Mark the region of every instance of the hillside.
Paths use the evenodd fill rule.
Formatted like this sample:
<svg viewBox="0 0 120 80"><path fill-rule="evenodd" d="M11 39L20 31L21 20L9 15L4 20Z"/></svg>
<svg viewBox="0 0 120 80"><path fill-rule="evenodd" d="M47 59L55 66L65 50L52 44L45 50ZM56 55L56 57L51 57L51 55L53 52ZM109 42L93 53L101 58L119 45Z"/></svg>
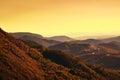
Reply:
<svg viewBox="0 0 120 80"><path fill-rule="evenodd" d="M102 40L94 39L87 39L85 40L78 40L72 41L73 43L82 44L99 44L104 42Z"/></svg>
<svg viewBox="0 0 120 80"><path fill-rule="evenodd" d="M117 73L117 75L115 70L115 72L111 70L105 69L102 67L98 65L93 64L93 65L87 63L82 61L78 58L73 56L73 55L68 54L70 53L66 53L61 51L55 50L57 51L53 50L49 50L45 51L42 53L45 58L49 59L54 62L58 64L62 65L68 68L70 68L70 71L69 72L74 75L81 76L82 78L86 78L88 80L95 80L93 79L101 80L120 79L120 73ZM115 73L117 78L116 78L111 75L115 75ZM108 75L109 77L109 78L107 77Z"/></svg>
<svg viewBox="0 0 120 80"><path fill-rule="evenodd" d="M57 50L61 50L74 54L82 54L86 53L87 54L91 54L93 52L97 52L98 53L98 49L99 51L99 53L103 53L101 51L103 50L99 50L100 49L97 45L89 44L80 44L72 42L65 42L63 43L62 43L52 46L49 47L49 49Z"/></svg>
<svg viewBox="0 0 120 80"><path fill-rule="evenodd" d="M116 36L118 37L113 37L104 39L100 39L103 41L108 43L109 42L114 42L112 41L119 42L120 42L120 36Z"/></svg>
<svg viewBox="0 0 120 80"><path fill-rule="evenodd" d="M43 74L44 76L44 72L41 68L40 70L39 67L36 61L27 54L25 53L32 52L29 50L31 50L30 48L20 41L21 40L16 39L10 35L4 32L0 29L0 79L3 80L8 80L12 79L17 80L26 80L26 79L30 80L37 79L44 80ZM39 54L41 53L36 53L40 55L38 56L43 56ZM33 50L33 52L36 52L36 50Z"/></svg>
<svg viewBox="0 0 120 80"><path fill-rule="evenodd" d="M41 45L43 45L47 47L50 46L60 43L59 41L51 40L49 40L38 34L28 33L24 33L26 32L22 33L11 33L13 36L22 40L28 40L33 41Z"/></svg>
<svg viewBox="0 0 120 80"><path fill-rule="evenodd" d="M25 44L20 40L13 37L9 34L0 29L0 68L0 80L97 80L119 80L120 78L120 72L118 71L106 69L100 66L96 65L92 65L82 61L74 56L70 55L69 53L65 53L61 51L56 51L52 50L52 51L47 49L43 50L43 52L38 51L39 48L35 49L36 48L31 48ZM63 64L64 63L66 64Z"/></svg>
<svg viewBox="0 0 120 80"><path fill-rule="evenodd" d="M4 31L0 29L0 60L0 80L57 80L64 80L69 79L67 80L73 79L77 79L79 80L80 77L78 77L69 73L69 69L64 67L60 65L58 65L50 61L45 59L41 54L41 53L36 50L37 49L30 48L30 47L26 45L18 39L17 39L13 37L9 34L4 32Z"/></svg>
<svg viewBox="0 0 120 80"><path fill-rule="evenodd" d="M114 50L115 51L116 49L116 53L117 51L120 55L120 42L112 41L113 42L99 44L99 46L106 47Z"/></svg>
<svg viewBox="0 0 120 80"><path fill-rule="evenodd" d="M116 57L108 55L107 56L105 55L80 55L79 57L83 60L87 61L86 62L98 64L107 68L113 69L116 70L120 70L120 64L119 60L120 62L120 57Z"/></svg>
<svg viewBox="0 0 120 80"><path fill-rule="evenodd" d="M52 36L54 37L49 37L48 39L57 41L64 42L72 41L75 40L71 38L66 36Z"/></svg>
<svg viewBox="0 0 120 80"><path fill-rule="evenodd" d="M17 32L15 33L11 33L11 35L17 38L22 38L20 37L28 36L40 38L43 38L43 36L38 34L35 34L27 32Z"/></svg>
<svg viewBox="0 0 120 80"><path fill-rule="evenodd" d="M83 60L87 61L87 62L99 64L107 68L116 69L120 69L120 65L118 64L120 64L119 59L120 61L120 47L118 43L118 42L102 43L97 45L91 44L79 44L71 42L66 42L62 43L52 46L49 47L49 49L56 50L60 50L73 54L78 57L79 57Z"/></svg>
<svg viewBox="0 0 120 80"><path fill-rule="evenodd" d="M37 49L41 52L45 51L46 49L47 51L47 47L44 46L37 43L33 41L27 40L22 41L27 45L33 48L36 48Z"/></svg>

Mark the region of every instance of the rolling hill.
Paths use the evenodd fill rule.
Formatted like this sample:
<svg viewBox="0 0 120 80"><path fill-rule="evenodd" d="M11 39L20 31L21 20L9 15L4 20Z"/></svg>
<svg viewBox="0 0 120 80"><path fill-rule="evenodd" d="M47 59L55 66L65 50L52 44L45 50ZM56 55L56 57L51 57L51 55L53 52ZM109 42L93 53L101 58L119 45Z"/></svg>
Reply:
<svg viewBox="0 0 120 80"><path fill-rule="evenodd" d="M99 44L99 46L107 47L108 48L116 50L116 51L120 51L120 42L112 41L113 42ZM118 52L118 53L119 53L120 52Z"/></svg>
<svg viewBox="0 0 120 80"><path fill-rule="evenodd" d="M77 79L79 80L80 77L73 75L69 72L69 69L62 66L54 63L49 60L45 59L40 52L37 51L37 50L26 45L20 40L13 37L9 34L5 32L1 29L0 30L0 61L0 80L57 80L64 80L69 79L67 80L73 79Z"/></svg>
<svg viewBox="0 0 120 80"><path fill-rule="evenodd" d="M56 50L61 50L74 54L85 54L83 53L89 54L90 53L91 54L93 52L97 52L97 54L100 53L102 54L103 51L102 50L98 50L100 49L97 45L89 44L80 44L72 42L66 42L62 43L52 46L49 47L49 49ZM98 53L98 51L99 51L99 52ZM102 51L102 52L101 53L101 51Z"/></svg>
<svg viewBox="0 0 120 80"><path fill-rule="evenodd" d="M24 33L11 33L13 36L22 40L28 40L33 41L41 45L43 45L47 47L50 46L60 43L59 41L51 40L49 40L42 36L38 34L28 33L22 32Z"/></svg>
<svg viewBox="0 0 120 80"><path fill-rule="evenodd" d="M78 40L72 41L73 43L82 44L99 44L104 42L102 40L94 39L87 39L85 40Z"/></svg>
<svg viewBox="0 0 120 80"><path fill-rule="evenodd" d="M75 55L76 56L81 58L81 59L91 63L101 64L100 65L105 67L107 68L116 69L120 69L120 65L118 64L120 64L119 59L120 61L120 47L118 43L118 42L102 43L97 45L91 44L79 44L71 42L66 42L62 43L52 46L49 47L49 49L56 50L61 50Z"/></svg>
<svg viewBox="0 0 120 80"><path fill-rule="evenodd" d="M119 80L120 78L120 71L116 70L114 70L106 69L100 66L96 65L92 65L85 62L68 53L62 52L64 51L52 50L46 49L41 52L37 50L39 47L36 49L28 46L20 40L13 37L9 34L0 29L0 80L97 80Z"/></svg>
<svg viewBox="0 0 120 80"><path fill-rule="evenodd" d="M11 35L17 38L22 38L20 37L28 36L40 38L43 38L43 36L38 34L34 34L29 32L18 32L14 33L10 33L13 34Z"/></svg>
<svg viewBox="0 0 120 80"><path fill-rule="evenodd" d="M76 39L69 38L71 37L63 36L52 36L54 37L49 37L48 39L57 41L64 42L74 41Z"/></svg>
<svg viewBox="0 0 120 80"><path fill-rule="evenodd" d="M118 37L113 37L104 39L100 39L105 42L106 42L106 43L115 41L116 42L120 42L120 36L116 36Z"/></svg>

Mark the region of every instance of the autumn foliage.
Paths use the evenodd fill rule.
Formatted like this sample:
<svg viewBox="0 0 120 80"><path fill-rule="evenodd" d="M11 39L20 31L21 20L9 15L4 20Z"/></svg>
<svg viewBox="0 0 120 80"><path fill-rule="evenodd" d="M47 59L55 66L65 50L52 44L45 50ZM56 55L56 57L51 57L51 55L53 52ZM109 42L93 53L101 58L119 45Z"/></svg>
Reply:
<svg viewBox="0 0 120 80"><path fill-rule="evenodd" d="M97 65L92 65L82 61L74 56L64 52L60 51L54 51L46 49L42 49L42 51L41 51L38 46L35 50L35 48L31 48L20 40L13 37L9 34L0 29L0 80L119 80L120 78L120 72L118 71L109 70Z"/></svg>

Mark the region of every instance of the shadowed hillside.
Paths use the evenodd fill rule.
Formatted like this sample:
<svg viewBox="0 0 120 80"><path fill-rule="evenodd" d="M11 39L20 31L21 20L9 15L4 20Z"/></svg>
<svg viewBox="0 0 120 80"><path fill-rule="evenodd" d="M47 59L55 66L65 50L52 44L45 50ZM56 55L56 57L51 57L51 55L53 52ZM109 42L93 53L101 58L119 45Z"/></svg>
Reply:
<svg viewBox="0 0 120 80"><path fill-rule="evenodd" d="M48 49L44 46L37 43L33 41L27 40L22 41L29 46L33 48L34 48L38 49L41 53L42 52L46 50Z"/></svg>
<svg viewBox="0 0 120 80"><path fill-rule="evenodd" d="M82 78L86 78L88 80L95 80L93 79L101 80L120 79L120 73L116 73L116 71L112 71L112 70L105 69L102 67L94 64L92 65L82 61L78 58L73 56L74 55L71 55L68 53L62 51L54 50L47 50L42 53L45 58L49 59L54 62L58 64L62 65L70 69L70 70L69 72L74 75L81 76ZM113 75L116 75L116 77L113 77ZM105 77L108 76L110 77Z"/></svg>

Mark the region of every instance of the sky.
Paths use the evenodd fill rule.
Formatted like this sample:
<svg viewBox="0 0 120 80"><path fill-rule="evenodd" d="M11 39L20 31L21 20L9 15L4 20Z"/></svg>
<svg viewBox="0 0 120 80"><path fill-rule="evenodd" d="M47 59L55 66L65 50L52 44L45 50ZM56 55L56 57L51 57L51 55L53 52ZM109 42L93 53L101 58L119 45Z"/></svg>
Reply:
<svg viewBox="0 0 120 80"><path fill-rule="evenodd" d="M0 27L4 29L5 31L10 32L30 32L40 34L44 36L48 36L65 35L73 37L88 36L93 36L112 35L120 35L120 0L0 0Z"/></svg>

